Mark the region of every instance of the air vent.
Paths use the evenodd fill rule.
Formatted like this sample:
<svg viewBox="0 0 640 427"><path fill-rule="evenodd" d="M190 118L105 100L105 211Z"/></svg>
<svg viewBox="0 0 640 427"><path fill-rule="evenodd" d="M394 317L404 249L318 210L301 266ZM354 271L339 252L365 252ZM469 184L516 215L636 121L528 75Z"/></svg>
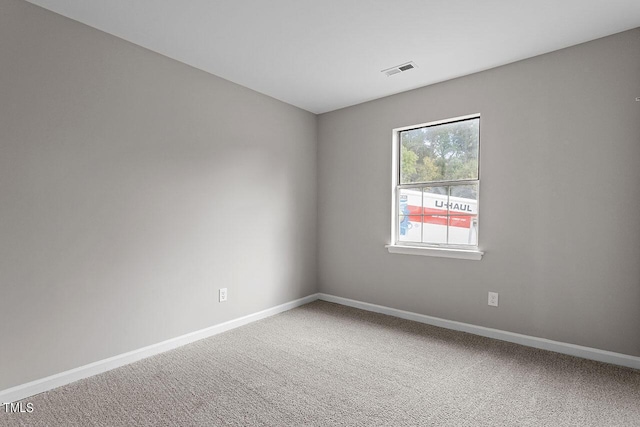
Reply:
<svg viewBox="0 0 640 427"><path fill-rule="evenodd" d="M413 62L409 62L387 69L380 71L383 73L388 77L399 73L408 71L412 69L417 68L417 65Z"/></svg>

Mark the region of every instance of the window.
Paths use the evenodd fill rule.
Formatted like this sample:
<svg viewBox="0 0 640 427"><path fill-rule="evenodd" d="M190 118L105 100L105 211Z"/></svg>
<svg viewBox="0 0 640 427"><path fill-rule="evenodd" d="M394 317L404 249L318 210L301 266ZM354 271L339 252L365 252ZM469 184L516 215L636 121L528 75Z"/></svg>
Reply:
<svg viewBox="0 0 640 427"><path fill-rule="evenodd" d="M476 115L394 130L394 186L392 242L388 247L391 252L410 253L401 249L408 247L424 249L421 254L459 257L480 259L482 253L478 251L479 173L479 141L480 115Z"/></svg>

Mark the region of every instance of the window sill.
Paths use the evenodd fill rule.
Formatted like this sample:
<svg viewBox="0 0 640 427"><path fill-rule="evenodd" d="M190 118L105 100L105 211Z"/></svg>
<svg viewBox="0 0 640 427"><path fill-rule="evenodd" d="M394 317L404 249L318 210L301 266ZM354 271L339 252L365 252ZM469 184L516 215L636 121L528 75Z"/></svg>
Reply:
<svg viewBox="0 0 640 427"><path fill-rule="evenodd" d="M416 255L438 257L472 260L478 261L482 259L484 252L476 250L427 247L396 245L385 245L389 252L389 253L409 255Z"/></svg>

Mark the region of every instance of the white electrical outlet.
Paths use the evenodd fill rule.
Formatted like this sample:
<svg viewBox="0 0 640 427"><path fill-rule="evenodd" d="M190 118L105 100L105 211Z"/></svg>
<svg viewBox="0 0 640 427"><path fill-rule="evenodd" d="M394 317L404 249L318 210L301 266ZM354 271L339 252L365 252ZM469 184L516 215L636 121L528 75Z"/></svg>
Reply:
<svg viewBox="0 0 640 427"><path fill-rule="evenodd" d="M499 296L497 292L488 292L488 305L491 306L496 306L497 308L498 304Z"/></svg>
<svg viewBox="0 0 640 427"><path fill-rule="evenodd" d="M219 291L219 302L223 302L227 301L227 288L221 288Z"/></svg>

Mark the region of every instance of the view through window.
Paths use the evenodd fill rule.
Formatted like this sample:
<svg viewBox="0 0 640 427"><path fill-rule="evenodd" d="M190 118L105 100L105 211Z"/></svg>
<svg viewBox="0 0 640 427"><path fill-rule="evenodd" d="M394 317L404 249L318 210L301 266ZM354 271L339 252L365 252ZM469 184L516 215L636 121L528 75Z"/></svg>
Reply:
<svg viewBox="0 0 640 427"><path fill-rule="evenodd" d="M480 116L474 116L426 125L399 131L398 138L399 160L396 193L396 244L471 248L477 247L478 241L479 150L479 136Z"/></svg>

